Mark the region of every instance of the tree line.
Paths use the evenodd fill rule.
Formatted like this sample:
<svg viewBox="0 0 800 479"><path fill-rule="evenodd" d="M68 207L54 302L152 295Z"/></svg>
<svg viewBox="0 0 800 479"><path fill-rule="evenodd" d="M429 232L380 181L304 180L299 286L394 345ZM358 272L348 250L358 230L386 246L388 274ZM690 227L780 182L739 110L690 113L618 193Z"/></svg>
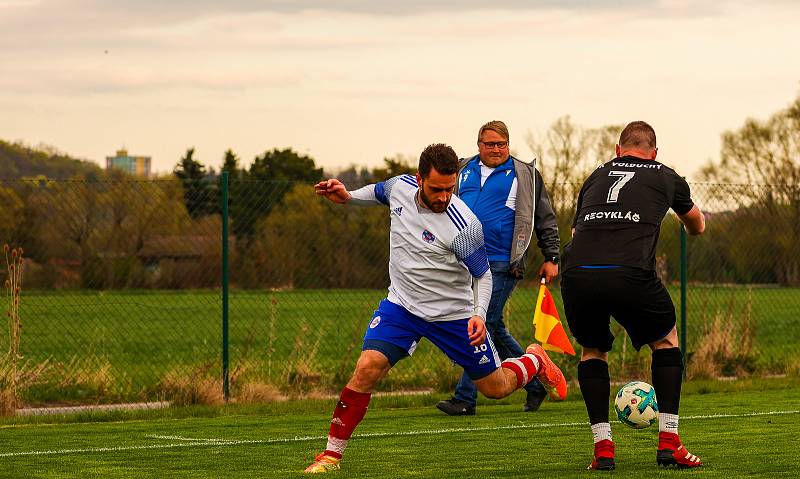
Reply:
<svg viewBox="0 0 800 479"><path fill-rule="evenodd" d="M77 159L59 151L54 147L46 145L41 145L35 148L19 142L8 142L0 139L0 178L10 179L26 177L44 177L58 179L67 179L79 175L94 176L98 177L103 174L101 168L93 163Z"/></svg>
<svg viewBox="0 0 800 479"><path fill-rule="evenodd" d="M310 185L327 176L312 158L289 149L265 151L245 167L231 150L226 151L220 174L204 166L191 147L176 165L172 175L149 181L132 181L122 172L79 172L69 181L0 181L0 239L14 246L22 246L31 262L26 281L32 287L131 288L190 288L216 287L220 282L221 172L228 171L232 282L242 288L373 288L386 284L387 215L383 208L340 207L317 199ZM707 163L701 171L702 184L692 184L694 200L708 213L708 234L690 240L690 281L800 285L800 127L800 98L765 121L747 120L741 128L724 133L720 160ZM586 176L597 166L610 158L620 125L584 129L566 116L554 122L542 136L528 135L524 142L535 154L556 211L563 244L568 243L578 189ZM374 169L351 167L336 175L351 187L415 171L415 160L396 156ZM667 281L676 279L680 268L678 222L670 216L662 226L659 262Z"/></svg>
<svg viewBox="0 0 800 479"><path fill-rule="evenodd" d="M283 287L304 281L290 270L300 267L307 254L298 254L301 245L308 245L309 252L336 261L347 262L341 254L324 254L319 241L312 241L302 229L311 224L308 215L317 202L310 185L322 179L324 175L313 159L288 149L265 151L245 169L231 149L226 152L220 174L208 168L197 159L193 147L176 164L173 174L146 181L136 180L118 169L105 172L94 169L77 172L68 180L53 180L43 175L37 178L0 180L0 242L23 247L28 259L26 285L36 288L191 288L214 287L219 284L222 171L228 171L233 279L244 287ZM351 186L415 171L408 159L398 157L385 159L382 166L371 169L351 167L339 173ZM378 248L386 244L383 237L369 241L371 231L383 231L380 227L366 227L384 219L377 210L344 222L344 234L359 229L362 233L361 238ZM330 273L324 287L340 284L351 286L375 287L369 274L353 274L348 281ZM349 264L362 264L366 259L354 257ZM290 208L273 214L279 204ZM315 282L324 276L314 268ZM353 247L345 242L338 245L343 249ZM328 233L337 229L327 224Z"/></svg>

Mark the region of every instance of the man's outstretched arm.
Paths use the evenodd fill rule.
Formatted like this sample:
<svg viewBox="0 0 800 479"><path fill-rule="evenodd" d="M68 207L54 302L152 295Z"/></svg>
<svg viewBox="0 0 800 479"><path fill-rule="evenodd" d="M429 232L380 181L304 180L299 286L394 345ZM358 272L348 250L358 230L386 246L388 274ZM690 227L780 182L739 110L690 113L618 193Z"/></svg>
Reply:
<svg viewBox="0 0 800 479"><path fill-rule="evenodd" d="M365 186L353 191L347 191L343 183L335 178L328 179L330 180L321 181L314 186L314 192L319 195L324 197L333 202L341 204L350 203L361 206L366 206L382 204L388 206L391 186L396 180L393 178L386 181Z"/></svg>
<svg viewBox="0 0 800 479"><path fill-rule="evenodd" d="M347 190L345 186L336 178L322 181L314 185L315 191L316 194L322 196L335 203L344 204L348 202L352 199L352 195Z"/></svg>
<svg viewBox="0 0 800 479"><path fill-rule="evenodd" d="M318 183L314 186L316 194L322 196L335 203L340 204L350 203L358 205L372 205L384 203L379 195L379 191L383 191L383 183L367 185L351 192L347 190L343 183L339 180L334 178L323 181Z"/></svg>

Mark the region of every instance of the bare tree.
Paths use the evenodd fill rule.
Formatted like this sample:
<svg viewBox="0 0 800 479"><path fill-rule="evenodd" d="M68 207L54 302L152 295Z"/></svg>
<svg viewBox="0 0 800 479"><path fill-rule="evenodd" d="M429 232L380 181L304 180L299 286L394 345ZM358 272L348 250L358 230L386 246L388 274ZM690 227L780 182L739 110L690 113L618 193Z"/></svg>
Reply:
<svg viewBox="0 0 800 479"><path fill-rule="evenodd" d="M572 122L568 115L556 120L543 135L538 136L529 131L526 137L526 143L537 158L537 167L541 173L558 218L560 229L566 227L571 221L580 188L583 182L596 167L614 157L615 139L623 127L612 125L596 128L585 128Z"/></svg>
<svg viewBox="0 0 800 479"><path fill-rule="evenodd" d="M800 95L786 109L780 110L765 121L747 119L741 129L725 132L722 136L721 158L719 162L709 161L699 175L705 181L716 183L731 183L753 185L768 185L768 188L748 188L742 190L743 194L738 205L731 205L732 209L757 209L761 220L773 226L773 234L759 238L759 249L773 258L776 276L780 283L788 285L800 285L800 256L797 252L797 246L800 241Z"/></svg>

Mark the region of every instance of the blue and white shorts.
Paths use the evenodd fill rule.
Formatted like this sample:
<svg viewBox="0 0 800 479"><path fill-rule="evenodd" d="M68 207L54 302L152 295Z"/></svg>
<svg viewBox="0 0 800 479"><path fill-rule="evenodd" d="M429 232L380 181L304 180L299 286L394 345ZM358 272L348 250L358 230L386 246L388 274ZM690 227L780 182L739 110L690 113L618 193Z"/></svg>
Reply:
<svg viewBox="0 0 800 479"><path fill-rule="evenodd" d="M396 364L399 360L412 355L422 337L426 338L446 354L448 358L463 368L472 380L480 379L490 374L500 366L501 361L488 333L484 342L476 346L471 346L467 328L469 318L449 321L430 322L414 315L402 307L384 299L375 312L364 335L362 350L376 350L386 355L392 365Z"/></svg>

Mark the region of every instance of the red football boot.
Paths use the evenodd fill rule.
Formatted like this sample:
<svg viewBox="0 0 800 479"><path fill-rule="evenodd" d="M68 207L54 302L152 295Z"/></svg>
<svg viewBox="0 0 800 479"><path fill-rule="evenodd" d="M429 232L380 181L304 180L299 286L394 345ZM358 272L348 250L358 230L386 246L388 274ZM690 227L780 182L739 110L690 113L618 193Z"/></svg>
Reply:
<svg viewBox="0 0 800 479"><path fill-rule="evenodd" d="M532 354L538 359L540 366L537 376L541 383L546 387L555 392L550 394L551 398L555 400L559 400L563 401L567 395L567 383L562 371L555 365L540 344L530 344L526 350L526 354Z"/></svg>
<svg viewBox="0 0 800 479"><path fill-rule="evenodd" d="M659 432L659 443L657 455L657 464L660 466L675 466L678 468L691 468L698 467L702 465L700 458L691 453L683 446L678 435L673 433L663 432Z"/></svg>
<svg viewBox="0 0 800 479"><path fill-rule="evenodd" d="M591 463L587 468L590 470L600 470L609 471L615 469L615 458L614 460L615 448L614 443L610 440L602 440L594 444L594 458Z"/></svg>

